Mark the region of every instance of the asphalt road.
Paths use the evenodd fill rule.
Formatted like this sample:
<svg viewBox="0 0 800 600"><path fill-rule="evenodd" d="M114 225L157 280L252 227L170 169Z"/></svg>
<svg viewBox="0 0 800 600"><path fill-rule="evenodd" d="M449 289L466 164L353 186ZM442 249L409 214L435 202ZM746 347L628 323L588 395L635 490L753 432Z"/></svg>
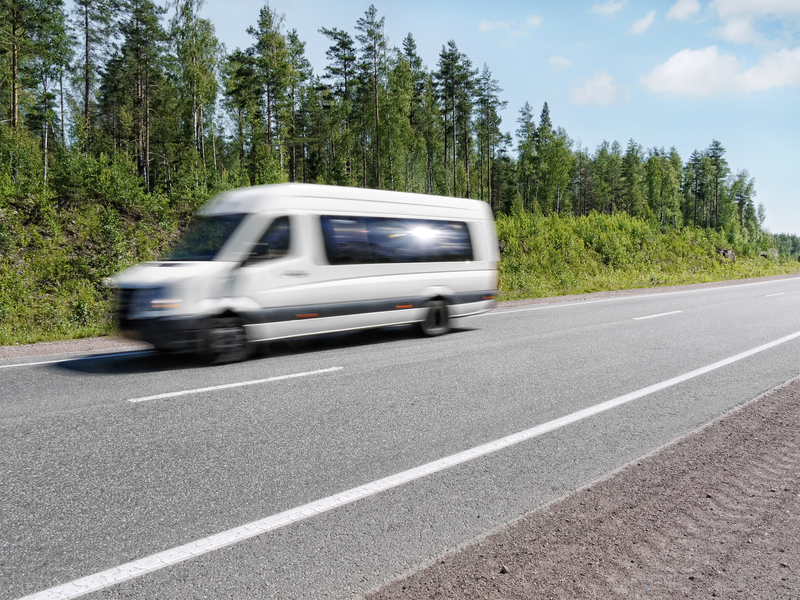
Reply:
<svg viewBox="0 0 800 600"><path fill-rule="evenodd" d="M321 339L293 347L275 346L269 356L223 367L200 367L184 356L162 357L149 352L126 352L96 356L51 356L0 361L0 598L16 599L84 578L94 585L117 567L155 555L181 561L158 569L159 558L137 563L134 576L83 598L347 598L357 596L591 482L676 439L800 373L800 278L739 285L506 309L456 322L457 330L442 338L422 339L408 327ZM505 438L503 446L447 467L441 460ZM268 518L319 501L312 515L287 525ZM414 473L394 487L369 484L433 463L430 474ZM242 535L242 525L270 530L235 543L216 534ZM197 539L196 557L184 561L179 550ZM590 409L616 398L621 403L595 415ZM527 437L512 444L507 436L528 431ZM344 501L339 493L354 490Z"/></svg>

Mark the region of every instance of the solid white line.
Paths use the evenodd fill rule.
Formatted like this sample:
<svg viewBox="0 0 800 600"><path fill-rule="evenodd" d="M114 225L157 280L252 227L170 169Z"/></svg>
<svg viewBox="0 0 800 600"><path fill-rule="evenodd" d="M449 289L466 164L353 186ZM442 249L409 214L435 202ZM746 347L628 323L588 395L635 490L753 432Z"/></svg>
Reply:
<svg viewBox="0 0 800 600"><path fill-rule="evenodd" d="M508 309L496 308L488 312L475 315L466 316L463 318L475 318L479 317L503 315L524 312L554 309L588 305L599 303L603 303L669 296L701 293L726 290L744 287L748 287L793 280L788 279L786 280L774 280L724 286L713 287L680 291L629 295L603 299L567 302L554 302L550 304L543 305L526 308L512 309Z"/></svg>
<svg viewBox="0 0 800 600"><path fill-rule="evenodd" d="M666 316L683 312L682 310L678 310L674 311L668 312L663 313L645 316L633 318L633 320L641 320L655 318L663 316Z"/></svg>
<svg viewBox="0 0 800 600"><path fill-rule="evenodd" d="M800 337L800 331L701 368L542 424L529 429L373 482L286 511L251 523L174 548L98 573L24 597L19 600L64 600L76 598L152 572L291 524L466 462L550 432L718 369Z"/></svg>
<svg viewBox="0 0 800 600"><path fill-rule="evenodd" d="M119 353L107 354L92 355L74 358L62 359L24 363L20 363L5 365L0 365L0 369L7 368L24 367L49 364L53 364L67 362L73 362L105 358L128 356L151 353L151 350L141 350L143 351L120 352Z"/></svg>
<svg viewBox="0 0 800 600"><path fill-rule="evenodd" d="M312 371L278 376L262 379L200 388L179 391L143 397L128 399L128 402L136 403L141 402L159 399L170 398L199 393L267 383L282 380L308 376L335 371L343 369L343 367L333 367Z"/></svg>

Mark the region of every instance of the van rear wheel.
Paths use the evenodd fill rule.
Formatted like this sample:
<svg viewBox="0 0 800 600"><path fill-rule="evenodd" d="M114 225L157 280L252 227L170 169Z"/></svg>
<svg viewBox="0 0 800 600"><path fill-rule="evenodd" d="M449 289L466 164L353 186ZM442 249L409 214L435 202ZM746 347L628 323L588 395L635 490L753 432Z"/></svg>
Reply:
<svg viewBox="0 0 800 600"><path fill-rule="evenodd" d="M445 302L438 300L425 302L424 307L427 311L424 320L419 323L419 328L423 335L431 337L445 334L450 331L450 323L448 307Z"/></svg>
<svg viewBox="0 0 800 600"><path fill-rule="evenodd" d="M224 364L241 361L248 357L252 349L248 342L244 326L238 317L220 317L209 319L207 326L202 333L199 354L201 359L208 364Z"/></svg>

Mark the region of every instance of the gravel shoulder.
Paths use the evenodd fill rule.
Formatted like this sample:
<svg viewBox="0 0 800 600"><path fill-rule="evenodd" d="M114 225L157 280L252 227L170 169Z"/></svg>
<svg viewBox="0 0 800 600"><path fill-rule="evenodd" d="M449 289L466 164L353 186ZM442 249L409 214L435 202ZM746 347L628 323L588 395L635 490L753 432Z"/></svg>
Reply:
<svg viewBox="0 0 800 600"><path fill-rule="evenodd" d="M366 596L367 600L473 598L724 598L771 599L800 597L800 442L796 433L800 418L800 379L796 379L676 442L571 495L526 516L516 522Z"/></svg>

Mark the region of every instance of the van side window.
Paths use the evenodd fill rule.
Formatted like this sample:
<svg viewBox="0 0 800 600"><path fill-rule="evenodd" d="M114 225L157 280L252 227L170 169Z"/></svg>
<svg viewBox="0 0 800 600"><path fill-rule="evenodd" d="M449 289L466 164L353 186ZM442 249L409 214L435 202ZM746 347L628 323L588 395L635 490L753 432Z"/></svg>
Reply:
<svg viewBox="0 0 800 600"><path fill-rule="evenodd" d="M418 219L322 215L321 220L322 232L329 264L402 263L462 261L473 261L473 252L467 223Z"/></svg>
<svg viewBox="0 0 800 600"><path fill-rule="evenodd" d="M281 258L287 254L289 249L291 237L290 226L290 222L288 216L282 216L274 219L259 240L254 246L249 257L248 261L253 262Z"/></svg>

